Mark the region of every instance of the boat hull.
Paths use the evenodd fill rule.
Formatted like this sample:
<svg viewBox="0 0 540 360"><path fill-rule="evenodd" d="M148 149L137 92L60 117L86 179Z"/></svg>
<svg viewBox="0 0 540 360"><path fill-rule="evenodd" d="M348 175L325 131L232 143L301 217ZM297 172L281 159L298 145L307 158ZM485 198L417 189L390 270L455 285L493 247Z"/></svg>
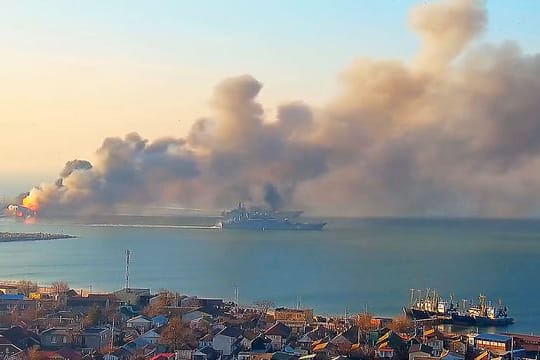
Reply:
<svg viewBox="0 0 540 360"><path fill-rule="evenodd" d="M475 318L471 315L454 313L452 314L451 315L452 319L452 323L456 325L471 326L475 326L476 324Z"/></svg>
<svg viewBox="0 0 540 360"><path fill-rule="evenodd" d="M256 231L277 230L284 230L307 231L321 231L327 223L292 223L280 221L265 221L247 220L249 221L235 222L222 222L219 224L222 229L254 230Z"/></svg>
<svg viewBox="0 0 540 360"><path fill-rule="evenodd" d="M510 317L491 318L482 316L477 316L475 317L476 325L479 326L506 326L512 324L514 321L514 319Z"/></svg>
<svg viewBox="0 0 540 360"><path fill-rule="evenodd" d="M408 317L414 320L425 320L430 318L435 315L425 310L418 309L414 308L403 308L404 311L407 316Z"/></svg>
<svg viewBox="0 0 540 360"><path fill-rule="evenodd" d="M492 318L485 316L467 315L453 313L452 316L452 323L456 325L471 326L491 327L506 326L511 324L514 322L514 318L508 317Z"/></svg>

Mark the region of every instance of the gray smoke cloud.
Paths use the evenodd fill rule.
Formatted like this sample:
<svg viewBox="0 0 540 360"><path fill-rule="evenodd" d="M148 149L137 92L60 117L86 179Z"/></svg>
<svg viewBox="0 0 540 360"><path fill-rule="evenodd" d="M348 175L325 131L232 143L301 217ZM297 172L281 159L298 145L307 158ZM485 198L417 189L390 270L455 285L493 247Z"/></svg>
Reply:
<svg viewBox="0 0 540 360"><path fill-rule="evenodd" d="M83 160L75 159L76 160L69 161L65 164L64 169L59 173L60 177L56 180L55 184L60 187L61 186L63 186L63 179L71 175L74 171L83 170L89 170L92 168L92 164L88 161L87 160Z"/></svg>
<svg viewBox="0 0 540 360"><path fill-rule="evenodd" d="M272 210L280 210L283 205L283 201L280 194L278 190L273 184L269 183L267 183L264 187L264 198L265 202L269 205Z"/></svg>
<svg viewBox="0 0 540 360"><path fill-rule="evenodd" d="M497 45L476 45L474 40L482 32L487 19L483 1L454 0L425 3L412 10L409 18L412 29L420 35L422 46L415 60L410 62L363 58L357 60L341 74L342 92L323 107L315 108L298 100L278 107L276 119L268 119L257 99L263 85L249 74L230 78L217 85L211 99L211 115L197 120L185 138L162 138L150 142L134 133L122 138L107 138L97 152L92 164L74 162L61 173L62 184L45 184L32 190L30 195L45 212L101 211L126 204L139 206L174 203L201 208L227 208L241 201L270 202L268 195L277 196L279 206L303 208L313 213L343 215L387 215L524 216L539 214L540 204L540 99L540 56L524 54L513 41Z"/></svg>

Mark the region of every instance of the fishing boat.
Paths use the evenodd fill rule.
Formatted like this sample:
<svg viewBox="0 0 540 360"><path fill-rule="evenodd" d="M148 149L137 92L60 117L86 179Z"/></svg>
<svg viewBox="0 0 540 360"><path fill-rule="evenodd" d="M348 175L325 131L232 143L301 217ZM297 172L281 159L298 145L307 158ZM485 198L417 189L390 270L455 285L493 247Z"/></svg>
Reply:
<svg viewBox="0 0 540 360"><path fill-rule="evenodd" d="M451 314L452 318L452 323L458 325L487 327L492 326L496 327L499 326L505 326L513 323L514 319L508 316L508 308L502 304L500 299L497 306L493 306L487 299L485 295L479 294L478 303L472 305L467 308L466 301L463 301L463 305L460 310Z"/></svg>

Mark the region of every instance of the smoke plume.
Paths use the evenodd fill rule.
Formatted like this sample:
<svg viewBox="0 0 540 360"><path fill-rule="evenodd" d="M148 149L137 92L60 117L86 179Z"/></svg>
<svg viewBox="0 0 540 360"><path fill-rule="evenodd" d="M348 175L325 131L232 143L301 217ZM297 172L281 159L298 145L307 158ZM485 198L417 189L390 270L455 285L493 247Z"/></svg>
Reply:
<svg viewBox="0 0 540 360"><path fill-rule="evenodd" d="M264 198L265 202L269 205L272 210L279 210L283 205L283 201L280 194L278 190L273 184L269 183L267 183L264 187L264 191L265 193Z"/></svg>
<svg viewBox="0 0 540 360"><path fill-rule="evenodd" d="M34 203L46 214L104 210L127 204L138 206L173 203L196 207L217 208L231 207L239 201L268 202L274 209L286 205L325 214L348 215L430 215L526 216L538 214L540 203L540 68L540 55L524 55L517 44L508 42L499 45L479 44L474 40L482 32L487 18L483 2L470 0L446 1L424 3L410 13L410 26L419 34L422 45L417 57L412 62L359 58L341 76L343 91L322 108L314 108L298 100L278 107L276 119L268 119L257 99L263 85L250 75L228 78L217 85L211 99L211 114L196 121L186 138L161 138L151 142L134 133L105 139L91 163L79 160L68 162L56 184L45 184L31 190L27 203Z"/></svg>

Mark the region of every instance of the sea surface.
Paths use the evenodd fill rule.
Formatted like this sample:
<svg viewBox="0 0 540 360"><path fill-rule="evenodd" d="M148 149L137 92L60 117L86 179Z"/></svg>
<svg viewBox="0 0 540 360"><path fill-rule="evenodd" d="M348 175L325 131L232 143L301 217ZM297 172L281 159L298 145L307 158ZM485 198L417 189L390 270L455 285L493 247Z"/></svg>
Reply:
<svg viewBox="0 0 540 360"><path fill-rule="evenodd" d="M0 279L30 279L44 284L59 280L67 281L72 287L88 291L114 290L125 286L125 250L131 250L130 283L131 287L148 287L155 291L164 288L194 295L232 299L237 285L241 304L250 304L259 299L271 300L277 305L295 307L300 300L302 307L313 307L319 314L351 314L365 309L378 315L389 316L401 313L401 307L409 302L409 289L437 289L444 298L453 294L455 299L476 299L480 292L495 302L501 297L516 322L504 331L540 334L540 220L416 219L326 219L329 223L324 231L306 232L221 230L211 227L217 219L197 217L139 217L117 216L108 218L42 220L35 224L24 224L8 219L0 219L0 231L55 232L76 235L77 239L0 243Z"/></svg>

